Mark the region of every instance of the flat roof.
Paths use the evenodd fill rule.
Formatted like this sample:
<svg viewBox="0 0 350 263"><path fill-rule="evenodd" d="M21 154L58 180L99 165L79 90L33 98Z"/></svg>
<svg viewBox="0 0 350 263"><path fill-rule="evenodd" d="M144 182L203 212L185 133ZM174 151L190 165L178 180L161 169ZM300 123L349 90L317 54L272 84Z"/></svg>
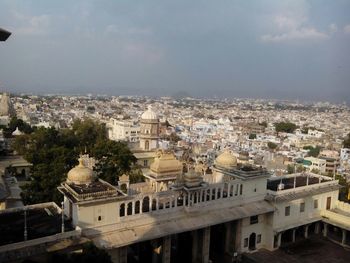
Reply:
<svg viewBox="0 0 350 263"><path fill-rule="evenodd" d="M36 205L28 206L26 211L28 240L44 237L56 234L61 232L61 228L62 220L60 211L58 211L57 206L48 204L46 206L41 205L37 206ZM20 208L10 209L0 211L0 246L24 241L24 214L25 206ZM69 221L65 221L65 231L75 230Z"/></svg>
<svg viewBox="0 0 350 263"><path fill-rule="evenodd" d="M273 191L277 191L278 189L278 185L283 184L284 188L280 190L285 190L294 188L294 179L295 181L295 188L299 187L321 183L327 182L331 181L323 177L319 176L317 177L313 175L307 174L298 174L298 175L291 177L276 177L268 179L267 185L267 189Z"/></svg>

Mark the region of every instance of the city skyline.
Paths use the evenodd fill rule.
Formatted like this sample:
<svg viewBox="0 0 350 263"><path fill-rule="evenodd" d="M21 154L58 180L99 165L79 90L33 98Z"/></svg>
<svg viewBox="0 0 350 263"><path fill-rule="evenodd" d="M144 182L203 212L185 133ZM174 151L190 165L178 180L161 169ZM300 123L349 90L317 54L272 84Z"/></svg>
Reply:
<svg viewBox="0 0 350 263"><path fill-rule="evenodd" d="M0 11L0 26L14 33L0 48L0 88L9 92L44 94L54 93L69 94L87 94L170 96L183 91L194 97L241 97L300 100L325 100L333 102L349 102L350 40L350 20L347 15L350 8L350 4L343 1L326 2L322 1L285 1L281 3L274 1L246 3L227 1L216 3L204 1L189 3L178 1L174 3L155 1L148 3L129 3L106 1L63 1L56 3L41 1L1 1L3 7Z"/></svg>

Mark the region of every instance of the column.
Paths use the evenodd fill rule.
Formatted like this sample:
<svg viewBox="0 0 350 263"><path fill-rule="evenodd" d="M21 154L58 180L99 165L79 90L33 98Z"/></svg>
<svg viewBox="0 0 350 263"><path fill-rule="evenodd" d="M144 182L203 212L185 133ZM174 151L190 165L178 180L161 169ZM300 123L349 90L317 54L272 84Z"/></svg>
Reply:
<svg viewBox="0 0 350 263"><path fill-rule="evenodd" d="M210 227L206 227L208 228L203 229L202 250L201 261L203 263L208 263L209 261L210 243Z"/></svg>
<svg viewBox="0 0 350 263"><path fill-rule="evenodd" d="M198 231L200 230L195 230L191 232L192 238L192 263L196 263L198 258L198 253L199 255L198 248L199 241L198 234L199 234Z"/></svg>
<svg viewBox="0 0 350 263"><path fill-rule="evenodd" d="M319 234L320 230L320 224L318 221L315 225L315 234Z"/></svg>
<svg viewBox="0 0 350 263"><path fill-rule="evenodd" d="M296 229L293 229L292 232L292 242L294 243L296 239Z"/></svg>
<svg viewBox="0 0 350 263"><path fill-rule="evenodd" d="M109 250L108 249L108 253L111 257L112 262L115 263L127 263L127 247L119 247L121 248L117 248Z"/></svg>
<svg viewBox="0 0 350 263"><path fill-rule="evenodd" d="M278 237L277 244L278 249L281 245L281 239L282 233L281 232L277 234L277 239Z"/></svg>
<svg viewBox="0 0 350 263"><path fill-rule="evenodd" d="M168 236L163 238L162 253L162 263L170 263L171 257L171 236Z"/></svg>
<svg viewBox="0 0 350 263"><path fill-rule="evenodd" d="M328 224L326 223L322 223L324 224L323 235L325 237L327 237L328 229Z"/></svg>
<svg viewBox="0 0 350 263"><path fill-rule="evenodd" d="M309 225L305 225L304 228L304 238L307 239L308 237L308 231Z"/></svg>
<svg viewBox="0 0 350 263"><path fill-rule="evenodd" d="M224 243L225 249L225 253L230 254L231 254L232 250L233 241L232 240L232 223L230 222L226 223L225 224L225 245Z"/></svg>
<svg viewBox="0 0 350 263"><path fill-rule="evenodd" d="M342 229L342 245L345 245L346 244L346 240L347 232L345 229Z"/></svg>

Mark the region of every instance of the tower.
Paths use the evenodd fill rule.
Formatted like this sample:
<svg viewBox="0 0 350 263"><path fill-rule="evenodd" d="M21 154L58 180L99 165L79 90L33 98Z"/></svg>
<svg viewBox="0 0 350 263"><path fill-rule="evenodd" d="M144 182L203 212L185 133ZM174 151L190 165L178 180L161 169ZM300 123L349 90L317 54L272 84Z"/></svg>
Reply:
<svg viewBox="0 0 350 263"><path fill-rule="evenodd" d="M151 106L149 106L147 110L141 115L140 140L140 148L145 151L147 151L154 150L158 148L159 130L159 120L157 114L153 111Z"/></svg>

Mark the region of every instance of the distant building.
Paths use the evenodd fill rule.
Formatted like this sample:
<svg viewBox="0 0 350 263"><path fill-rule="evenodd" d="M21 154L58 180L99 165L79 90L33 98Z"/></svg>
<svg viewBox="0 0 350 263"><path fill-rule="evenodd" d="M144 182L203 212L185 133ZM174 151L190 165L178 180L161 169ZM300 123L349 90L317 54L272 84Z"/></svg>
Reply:
<svg viewBox="0 0 350 263"><path fill-rule="evenodd" d="M135 122L128 120L117 120L112 118L108 124L107 123L108 135L109 139L117 141L138 142L139 140L140 130L140 126L135 123Z"/></svg>

